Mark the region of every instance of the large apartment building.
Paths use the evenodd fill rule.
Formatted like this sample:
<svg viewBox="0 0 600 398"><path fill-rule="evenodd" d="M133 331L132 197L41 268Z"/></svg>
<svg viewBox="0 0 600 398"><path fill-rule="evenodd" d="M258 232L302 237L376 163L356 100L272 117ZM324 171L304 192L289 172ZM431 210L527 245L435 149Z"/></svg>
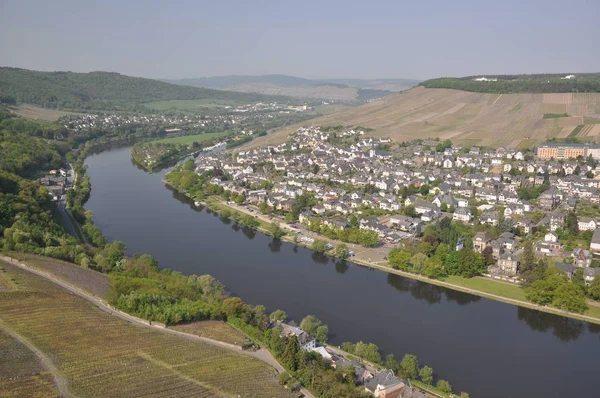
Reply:
<svg viewBox="0 0 600 398"><path fill-rule="evenodd" d="M596 159L600 158L600 145L569 143L545 143L537 147L537 157L543 159L565 159L576 158L580 156L585 157L591 156Z"/></svg>

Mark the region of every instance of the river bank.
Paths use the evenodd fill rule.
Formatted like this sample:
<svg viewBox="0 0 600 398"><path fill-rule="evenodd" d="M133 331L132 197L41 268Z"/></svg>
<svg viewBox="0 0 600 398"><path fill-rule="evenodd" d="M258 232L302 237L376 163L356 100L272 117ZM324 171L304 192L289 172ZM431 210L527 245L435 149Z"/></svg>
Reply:
<svg viewBox="0 0 600 398"><path fill-rule="evenodd" d="M346 261L377 270L386 272L431 284L509 304L528 308L544 312L589 322L600 324L600 307L591 304L587 314L581 314L569 312L546 306L542 306L520 299L497 293L503 291L515 296L524 295L520 286L514 283L495 280L487 277L464 278L458 277L450 277L438 280L392 268L383 262L364 260L365 256L373 255L366 258L375 258L381 254L377 249L363 248L358 253L361 257L357 255ZM306 236L310 235L323 240L334 246L340 242L309 231L301 225L297 225L295 230L291 228L281 218L265 216L256 210L251 211L246 207L222 201L219 197L215 196L201 202L203 206L219 213L225 208L235 212L256 217L262 223L259 232L270 235L267 225L273 222L278 222L287 233L281 240L312 250L310 246L293 238L293 236L299 237L297 229ZM187 193L176 189L163 179L162 181L172 189L192 200ZM462 285L446 281L446 279L460 280ZM508 286L514 289L506 288Z"/></svg>
<svg viewBox="0 0 600 398"><path fill-rule="evenodd" d="M210 274L226 285L230 293L253 305L264 304L269 312L283 308L291 319L301 319L310 313L327 324L332 332L329 338L331 345L340 345L346 341L364 341L376 343L384 354L393 353L398 359L407 352L413 354L460 390L469 391L472 396L485 396L490 398L571 395L592 396L595 390L593 370L600 351L598 340L600 328L594 324L483 298L448 288L345 261L338 261L302 247L271 238L241 225L206 208L195 206L191 200L161 183L166 171L148 174L132 163L126 147L87 157L86 164L95 189L86 207L94 213L94 220L107 239L127 242L127 254L150 253L165 267L190 275ZM356 251L358 260L364 256L367 262L370 254ZM568 385L560 381L568 373L572 380ZM544 358L545 367L539 368L540 358ZM218 208L230 210L220 202Z"/></svg>

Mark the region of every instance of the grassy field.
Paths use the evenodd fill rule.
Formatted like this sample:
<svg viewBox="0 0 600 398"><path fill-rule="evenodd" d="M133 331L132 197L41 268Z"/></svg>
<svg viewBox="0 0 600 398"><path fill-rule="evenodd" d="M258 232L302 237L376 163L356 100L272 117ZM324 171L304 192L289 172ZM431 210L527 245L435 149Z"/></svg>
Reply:
<svg viewBox="0 0 600 398"><path fill-rule="evenodd" d="M220 321L202 321L186 324L177 325L171 328L179 331L191 334L209 338L221 341L241 347L247 340L246 336L224 322Z"/></svg>
<svg viewBox="0 0 600 398"><path fill-rule="evenodd" d="M591 124L590 116L598 114L600 107L600 93L530 94L485 94L446 89L427 89L423 87L417 87L407 91L385 97L381 100L350 109L343 110L311 120L310 125L358 125L375 129L370 135L390 137L396 141L401 141L427 137L449 139L458 144L517 147L523 140L533 145L552 137L567 136L578 125L586 125ZM269 144L277 144L285 141L290 133L296 130L301 124L291 126L257 139L245 146L246 148ZM568 117L544 119L544 114L568 114ZM591 138L595 138L600 135L600 130L593 130Z"/></svg>
<svg viewBox="0 0 600 398"><path fill-rule="evenodd" d="M83 268L78 265L47 257L24 253L16 253L12 252L11 257L16 258L29 265L42 270L70 284L78 287L88 292L100 297L105 297L110 287L110 282L108 276L99 272Z"/></svg>
<svg viewBox="0 0 600 398"><path fill-rule="evenodd" d="M0 265L17 286L17 290L0 292L0 321L13 332L18 334L51 359L63 378L67 380L72 395L84 397L199 397L226 396L285 397L290 395L278 384L276 371L259 360L211 345L137 326L105 313L87 301L60 288L55 284L8 264ZM18 389L26 387L25 381L5 384L0 389L5 396L30 396L30 394L19 394ZM18 360L9 361L8 366L14 372L30 366L30 358L24 355ZM7 366L1 358L0 363Z"/></svg>
<svg viewBox="0 0 600 398"><path fill-rule="evenodd" d="M506 282L496 281L485 278L479 278L477 277L468 279L458 276L447 276L443 281L471 289L482 291L488 293L505 297L517 300L526 300L525 297L524 290L517 285Z"/></svg>
<svg viewBox="0 0 600 398"><path fill-rule="evenodd" d="M205 99L201 99L197 100L178 100L160 101L145 103L143 106L161 111L167 111L172 110L193 112L202 110L205 108L212 108L219 107L243 105L244 103L231 100Z"/></svg>
<svg viewBox="0 0 600 398"><path fill-rule="evenodd" d="M10 108L11 111L20 116L23 117L40 121L55 121L62 116L70 114L76 114L76 113L44 108L34 105L24 104L19 106Z"/></svg>
<svg viewBox="0 0 600 398"><path fill-rule="evenodd" d="M224 132L218 133L208 133L193 135L183 136L168 138L160 139L151 142L153 143L163 143L178 144L189 145L195 142L201 142L210 140L216 138L224 137L228 133Z"/></svg>

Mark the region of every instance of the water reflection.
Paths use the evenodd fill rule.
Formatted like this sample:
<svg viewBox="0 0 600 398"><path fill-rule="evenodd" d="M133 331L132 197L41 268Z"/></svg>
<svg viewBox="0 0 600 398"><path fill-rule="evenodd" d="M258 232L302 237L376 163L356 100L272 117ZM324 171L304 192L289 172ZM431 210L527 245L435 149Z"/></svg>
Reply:
<svg viewBox="0 0 600 398"><path fill-rule="evenodd" d="M464 305L474 303L482 299L482 297L475 295L469 294L454 290L450 289L445 289L444 292L447 300L455 302L460 305Z"/></svg>
<svg viewBox="0 0 600 398"><path fill-rule="evenodd" d="M311 256L314 262L321 264L328 264L329 260L329 257L323 253L321 253L313 252Z"/></svg>
<svg viewBox="0 0 600 398"><path fill-rule="evenodd" d="M388 274L387 279L388 284L395 288L397 290L404 292L408 292L416 299L425 301L429 304L438 304L441 302L442 290L439 286L429 284L394 274Z"/></svg>
<svg viewBox="0 0 600 398"><path fill-rule="evenodd" d="M349 269L349 265L345 260L335 261L335 269L338 274L343 274Z"/></svg>
<svg viewBox="0 0 600 398"><path fill-rule="evenodd" d="M270 250L272 253L276 253L280 252L282 246L282 242L280 239L274 238L268 243L268 246Z"/></svg>
<svg viewBox="0 0 600 398"><path fill-rule="evenodd" d="M561 341L565 342L578 339L583 331L585 330L585 323L581 321L531 309L522 307L517 307L518 319L525 322L530 328L536 331L543 332L551 331L554 336L558 337Z"/></svg>
<svg viewBox="0 0 600 398"><path fill-rule="evenodd" d="M251 240L255 238L256 234L256 230L246 227L242 227L242 232L247 238Z"/></svg>

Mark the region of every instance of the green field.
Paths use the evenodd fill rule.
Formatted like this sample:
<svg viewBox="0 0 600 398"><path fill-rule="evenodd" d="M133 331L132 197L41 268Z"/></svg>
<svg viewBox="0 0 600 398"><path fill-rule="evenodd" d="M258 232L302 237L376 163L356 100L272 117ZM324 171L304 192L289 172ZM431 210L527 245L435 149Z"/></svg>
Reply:
<svg viewBox="0 0 600 398"><path fill-rule="evenodd" d="M507 282L495 281L490 279L477 277L468 279L458 276L447 276L443 281L467 288L476 290L512 299L526 301L524 290L519 286Z"/></svg>
<svg viewBox="0 0 600 398"><path fill-rule="evenodd" d="M0 322L6 328L24 339L51 360L60 378L65 380L70 395L84 397L201 397L224 396L264 397L287 397L291 394L277 383L277 371L260 360L205 343L134 325L101 310L86 300L69 292L46 280L11 265L0 263L0 271L16 285L14 289L0 292ZM10 337L0 334L0 346L10 350L10 362L5 361L6 355L0 355L0 396L52 396L48 374L44 372L33 378L23 373L26 369L39 369L30 353ZM23 379L13 379L10 375L22 375Z"/></svg>
<svg viewBox="0 0 600 398"><path fill-rule="evenodd" d="M229 132L222 132L218 133L207 133L194 135L182 136L161 139L153 141L151 143L174 144L191 145L194 141L199 143L210 140L216 138L220 138L226 136Z"/></svg>
<svg viewBox="0 0 600 398"><path fill-rule="evenodd" d="M176 110L179 111L190 111L190 112L202 110L205 108L214 108L218 107L244 105L244 103L233 100L219 99L199 99L197 100L175 100L159 101L147 103L144 104L145 107L162 111Z"/></svg>

